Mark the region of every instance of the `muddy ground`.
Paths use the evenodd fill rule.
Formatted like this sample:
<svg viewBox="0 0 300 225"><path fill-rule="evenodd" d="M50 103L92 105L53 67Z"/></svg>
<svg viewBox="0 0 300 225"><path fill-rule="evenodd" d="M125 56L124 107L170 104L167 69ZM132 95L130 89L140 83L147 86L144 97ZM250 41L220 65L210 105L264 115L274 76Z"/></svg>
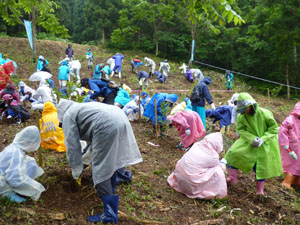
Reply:
<svg viewBox="0 0 300 225"><path fill-rule="evenodd" d="M120 197L119 214L119 224L277 224L300 224L299 189L292 192L281 187L283 176L266 180L265 191L266 198L262 199L258 198L256 194L254 174L246 174L240 173L240 181L237 185L228 187L228 198L221 200L207 201L190 199L170 188L167 183L167 178L173 170L177 162L184 153L175 149L180 140L174 127L168 130L168 137L156 139L152 131L152 125L142 120L131 123L143 158L143 162L129 168L133 173L133 180L131 184L118 186L117 193ZM83 175L81 187L76 186L73 181L70 168L66 159L65 153L60 153L50 150L43 150L43 167L45 174L38 180L45 186L46 190L37 202L29 200L25 203L19 204L11 203L4 199L0 199L0 224L89 224L86 220L87 215L99 213L103 208L101 200L95 195L93 185L91 181L91 169L86 169ZM31 53L27 39L7 38L0 38L0 52L18 63L19 67L17 73L18 77L26 81L31 74L35 71L36 65L31 63ZM288 114L296 103L296 99L288 101L282 98L268 98L267 93L259 93L237 78L234 87L234 91L248 91L254 96L260 105L269 109L273 112L279 125ZM64 57L64 53L67 43L47 41L40 41L38 55L42 54L50 63L50 68L57 84L58 62ZM150 82L150 89L170 89L191 90L193 85L187 81L178 71L179 64L171 63L172 70L166 85ZM90 77L85 60L85 53L87 48L91 48L98 63L102 62L115 53L102 50L98 47L73 44L75 55L82 63L81 77ZM12 141L15 134L28 125L36 125L36 113L26 124L16 125L7 121L0 121L0 151ZM135 74L131 73L129 63L131 57L138 55L142 58L147 55L143 53L120 52L126 54L122 81L134 89L138 88L138 82ZM201 68L206 76L210 75L215 83L209 88L213 90L220 90L226 88L221 74ZM222 92L212 92L216 106L223 104L231 97L232 93ZM224 135L224 149L222 156L236 138L233 126L230 131ZM178 93L181 101L187 93ZM155 147L146 143L150 141L160 146ZM209 125L208 134L214 129ZM37 84L26 82L32 87ZM157 63L161 60L153 56Z"/></svg>

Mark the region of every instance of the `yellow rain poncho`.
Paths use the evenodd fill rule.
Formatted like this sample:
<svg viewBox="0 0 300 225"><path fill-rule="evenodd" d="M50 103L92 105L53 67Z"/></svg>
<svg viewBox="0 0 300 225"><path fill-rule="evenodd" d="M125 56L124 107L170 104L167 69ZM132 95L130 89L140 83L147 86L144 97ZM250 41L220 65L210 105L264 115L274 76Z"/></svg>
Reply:
<svg viewBox="0 0 300 225"><path fill-rule="evenodd" d="M66 148L64 142L64 134L63 129L59 127L59 123L57 114L57 110L53 103L49 101L45 103L45 104L41 119L40 120L40 126L41 142L41 146L46 149L50 149L55 150L59 152L66 152Z"/></svg>

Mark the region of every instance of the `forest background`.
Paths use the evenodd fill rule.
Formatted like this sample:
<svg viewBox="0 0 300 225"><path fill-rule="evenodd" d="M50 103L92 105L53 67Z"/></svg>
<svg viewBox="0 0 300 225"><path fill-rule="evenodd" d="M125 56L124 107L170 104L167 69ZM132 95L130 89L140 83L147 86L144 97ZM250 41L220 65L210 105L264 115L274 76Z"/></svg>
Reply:
<svg viewBox="0 0 300 225"><path fill-rule="evenodd" d="M85 0L43 0L41 1L30 1L48 7L48 12L40 13L37 17L36 35L37 39L51 39L64 38L71 42L96 45L105 48L118 51L126 50L141 51L174 61L188 63L190 59L192 40L195 40L194 60L210 64L219 67L298 87L300 87L299 73L300 69L299 57L300 29L299 25L300 17L300 0L274 0L270 1L260 0L235 0L226 1L216 0L212 1L198 0ZM5 6L0 10L0 36L26 37L26 32L23 25L12 19L15 10L18 6L18 2L23 4L19 10L24 19L32 19L32 12L30 7L26 9L27 0L19 1L4 0L0 3ZM248 84L264 91L269 88L274 93L284 95L288 93L285 87L248 79ZM56 18L58 23L48 22L42 17L47 13ZM27 16L21 10L31 12ZM297 90L293 90L290 94L297 94ZM198 66L194 62L193 67Z"/></svg>

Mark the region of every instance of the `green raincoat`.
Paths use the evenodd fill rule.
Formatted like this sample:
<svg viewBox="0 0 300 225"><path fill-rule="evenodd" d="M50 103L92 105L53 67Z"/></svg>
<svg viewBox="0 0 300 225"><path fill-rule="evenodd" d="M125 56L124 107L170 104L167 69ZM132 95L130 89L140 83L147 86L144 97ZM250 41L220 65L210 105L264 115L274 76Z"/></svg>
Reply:
<svg viewBox="0 0 300 225"><path fill-rule="evenodd" d="M278 135L278 126L272 114L269 110L257 106L256 111L254 115L246 114L239 114L237 121L237 131L240 135L240 137L231 147L225 155L225 159L227 160L228 164L241 170L246 173L250 172L256 163L256 179L264 179L279 176L282 174L282 166L277 133ZM256 103L254 99L247 93L241 93L238 98L238 101L252 102ZM252 147L252 142L256 137L260 137L264 142L262 146L256 148Z"/></svg>

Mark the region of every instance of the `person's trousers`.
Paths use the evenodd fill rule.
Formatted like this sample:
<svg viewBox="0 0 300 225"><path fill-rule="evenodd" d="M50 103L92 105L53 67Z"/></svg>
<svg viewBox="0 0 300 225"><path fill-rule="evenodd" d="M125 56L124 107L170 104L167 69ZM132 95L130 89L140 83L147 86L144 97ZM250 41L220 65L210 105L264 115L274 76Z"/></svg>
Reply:
<svg viewBox="0 0 300 225"><path fill-rule="evenodd" d="M114 105L114 100L117 95L116 92L113 91L111 92L104 98L103 103Z"/></svg>
<svg viewBox="0 0 300 225"><path fill-rule="evenodd" d="M192 105L192 110L196 112L197 112L201 119L204 127L206 130L206 121L205 123L206 117L205 109L204 107Z"/></svg>
<svg viewBox="0 0 300 225"><path fill-rule="evenodd" d="M109 195L113 195L115 190L114 190L113 186L116 186L116 172L115 172L112 177L100 183L96 184L95 189L96 187L96 190L97 196L101 198L103 196Z"/></svg>

